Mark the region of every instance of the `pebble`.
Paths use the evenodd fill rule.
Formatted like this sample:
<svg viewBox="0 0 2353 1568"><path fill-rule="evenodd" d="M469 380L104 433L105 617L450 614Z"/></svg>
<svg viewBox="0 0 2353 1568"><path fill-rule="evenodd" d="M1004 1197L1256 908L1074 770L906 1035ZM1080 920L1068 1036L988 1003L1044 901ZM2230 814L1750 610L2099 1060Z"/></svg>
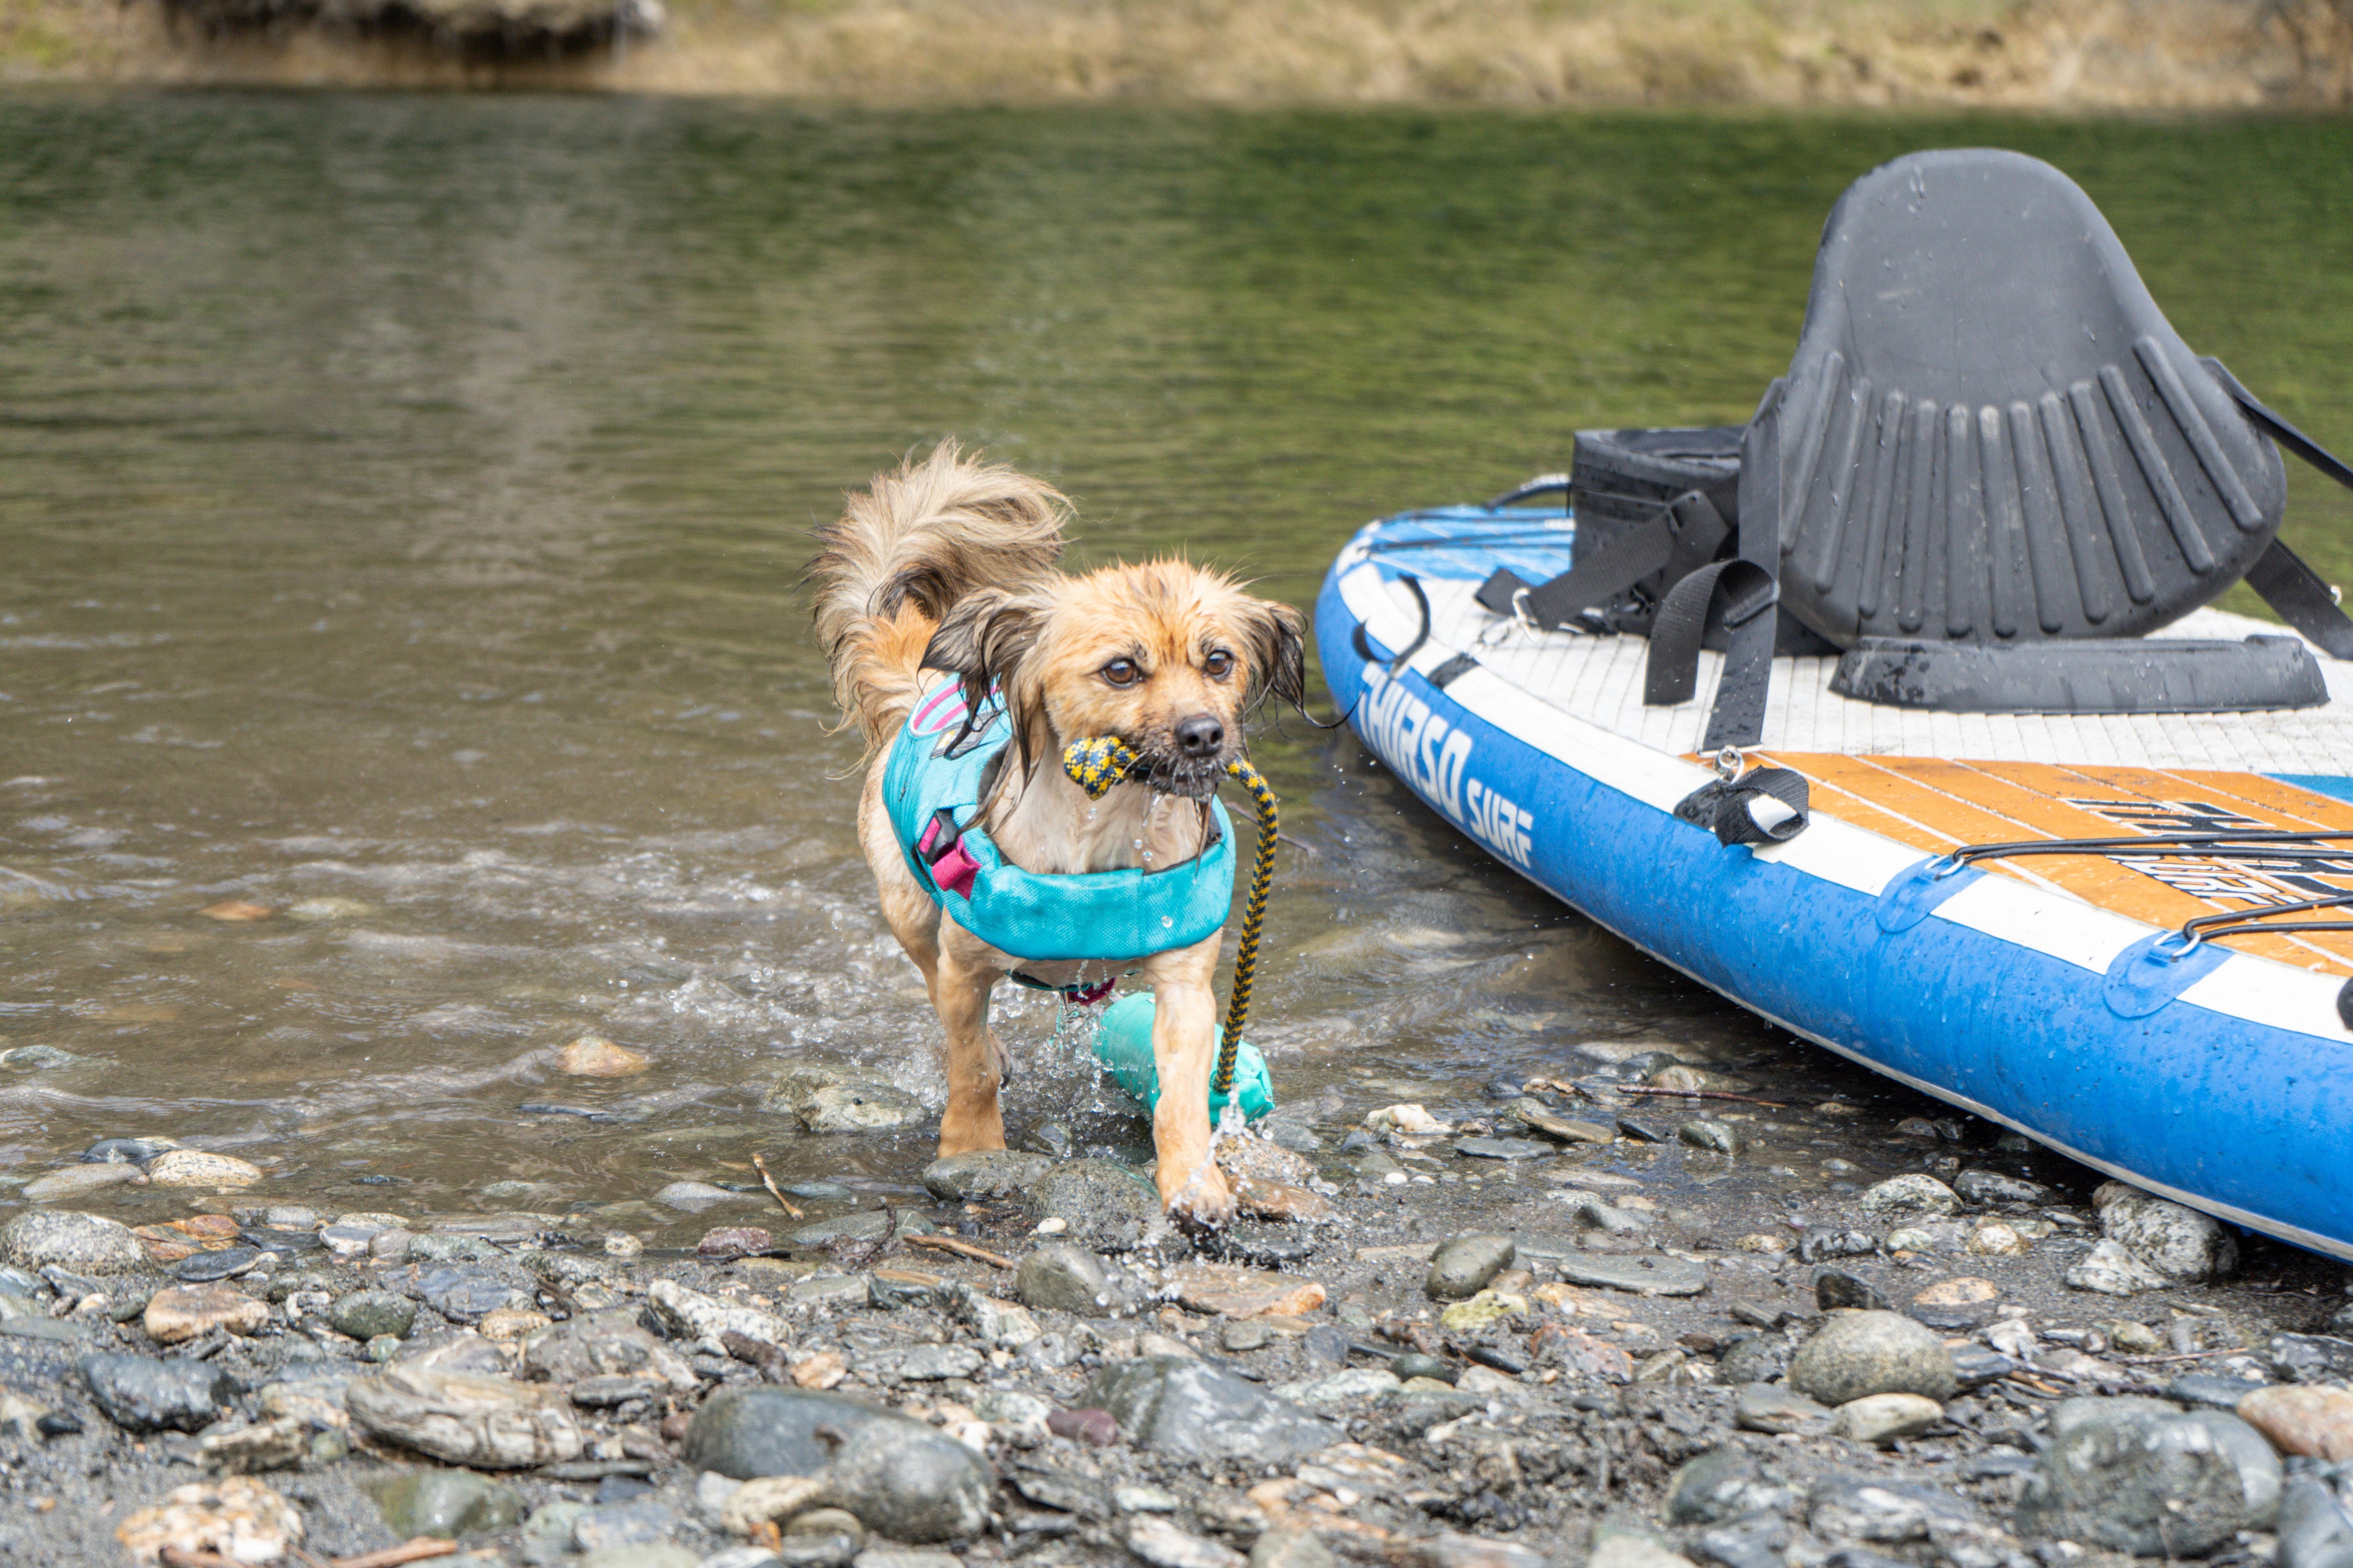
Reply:
<svg viewBox="0 0 2353 1568"><path fill-rule="evenodd" d="M1555 1152L1552 1145L1530 1140L1478 1136L1458 1140L1453 1146L1457 1152L1467 1157L1509 1162L1550 1157Z"/></svg>
<svg viewBox="0 0 2353 1568"><path fill-rule="evenodd" d="M1303 1529L1272 1529L1261 1533L1248 1557L1249 1568L1338 1568L1335 1557L1312 1531Z"/></svg>
<svg viewBox="0 0 2353 1568"><path fill-rule="evenodd" d="M1630 1291L1637 1294L1675 1297L1699 1294L1708 1287L1709 1272L1705 1264L1663 1256L1613 1256L1603 1254L1585 1254L1557 1258L1556 1265L1564 1280L1573 1284Z"/></svg>
<svg viewBox="0 0 2353 1568"><path fill-rule="evenodd" d="M1979 1205L2000 1204L2041 1204L2049 1202L2052 1196L2050 1188L2033 1182L1979 1169L1962 1171L1952 1182L1953 1190L1966 1203Z"/></svg>
<svg viewBox="0 0 2353 1568"><path fill-rule="evenodd" d="M110 1137L98 1140L87 1148L79 1158L86 1163L122 1163L142 1164L164 1152L180 1147L178 1141L164 1137Z"/></svg>
<svg viewBox="0 0 2353 1568"><path fill-rule="evenodd" d="M1505 1114L1541 1132L1568 1143L1607 1144L1615 1142L1616 1132L1613 1128L1589 1121L1560 1116L1532 1098L1520 1098L1506 1108Z"/></svg>
<svg viewBox="0 0 2353 1568"><path fill-rule="evenodd" d="M653 1201L673 1210L689 1214L694 1214L723 1204L739 1201L740 1194L708 1183L693 1181L679 1181L668 1184L653 1194Z"/></svg>
<svg viewBox="0 0 2353 1568"><path fill-rule="evenodd" d="M1577 1201L1572 1212L1577 1222L1616 1236L1630 1236L1648 1228L1651 1223L1646 1216L1631 1209L1609 1204L1600 1198L1588 1196Z"/></svg>
<svg viewBox="0 0 2353 1568"><path fill-rule="evenodd" d="M1875 1394L1905 1392L1941 1401L1955 1393L1957 1382L1952 1356L1936 1333L1911 1318L1889 1311L1859 1311L1833 1316L1794 1356L1788 1375L1790 1387L1825 1405L1834 1406Z"/></svg>
<svg viewBox="0 0 2353 1568"><path fill-rule="evenodd" d="M1741 1385L1735 1399L1735 1422L1741 1429L1776 1435L1785 1434L1817 1435L1830 1431L1833 1412L1819 1403L1789 1390L1767 1384L1754 1383Z"/></svg>
<svg viewBox="0 0 2353 1568"><path fill-rule="evenodd" d="M1813 1281L1817 1306L1825 1311L1838 1310L1887 1310L1891 1305L1884 1294L1875 1286L1855 1275L1833 1268L1825 1268L1818 1271Z"/></svg>
<svg viewBox="0 0 2353 1568"><path fill-rule="evenodd" d="M779 1347L790 1343L790 1331L780 1318L761 1310L737 1305L691 1289L667 1279L659 1279L648 1288L647 1300L652 1314L674 1338L685 1340L711 1353L724 1354L724 1336L731 1332ZM860 1298L867 1293L863 1283L855 1281Z"/></svg>
<svg viewBox="0 0 2353 1568"><path fill-rule="evenodd" d="M972 1202L1003 1198L1027 1192L1050 1172L1054 1163L1045 1156L1003 1150L972 1152L941 1158L925 1168L920 1180L932 1194L944 1202Z"/></svg>
<svg viewBox="0 0 2353 1568"><path fill-rule="evenodd" d="M151 1184L167 1187L205 1187L221 1189L241 1189L259 1183L265 1174L259 1167L235 1156L186 1149L174 1149L157 1155L144 1166L144 1174Z"/></svg>
<svg viewBox="0 0 2353 1568"><path fill-rule="evenodd" d="M1166 1282L1182 1306L1206 1315L1241 1319L1267 1316L1302 1316L1324 1305L1327 1291L1323 1284L1277 1273L1212 1264L1194 1264L1169 1271Z"/></svg>
<svg viewBox="0 0 2353 1568"><path fill-rule="evenodd" d="M353 1422L379 1438L454 1463L497 1469L524 1468L579 1458L585 1439L572 1405L560 1391L471 1373L445 1372L396 1362L376 1376L355 1379L345 1388L344 1404Z"/></svg>
<svg viewBox="0 0 2353 1568"><path fill-rule="evenodd" d="M2237 1403L2235 1414L2267 1437L2281 1452L2339 1463L2353 1459L2353 1392L2341 1388L2305 1386L2266 1386L2244 1394Z"/></svg>
<svg viewBox="0 0 2353 1568"><path fill-rule="evenodd" d="M0 1253L9 1264L34 1271L52 1265L88 1274L112 1274L142 1271L149 1264L139 1240L125 1225L102 1216L67 1210L35 1210L16 1215L0 1227Z"/></svg>
<svg viewBox="0 0 2353 1568"><path fill-rule="evenodd" d="M140 1509L128 1515L113 1534L141 1562L155 1562L166 1547L191 1553L216 1553L239 1563L278 1563L305 1537L303 1517L282 1495L248 1476L232 1476L216 1480L195 1483L173 1489L161 1505Z"/></svg>
<svg viewBox="0 0 2353 1568"><path fill-rule="evenodd" d="M2238 1259L2237 1244L2226 1227L2207 1215L2115 1182L2104 1184L2094 1194L2104 1238L2120 1244L2136 1260L2170 1282L2200 1282L2221 1278L2235 1270Z"/></svg>
<svg viewBox="0 0 2353 1568"><path fill-rule="evenodd" d="M1793 1491L1767 1478L1757 1459L1735 1446L1715 1448L1682 1465L1670 1479L1662 1506L1663 1518L1671 1525L1685 1526L1718 1523L1757 1511L1780 1511L1796 1500Z"/></svg>
<svg viewBox="0 0 2353 1568"><path fill-rule="evenodd" d="M467 1470L425 1468L398 1473L377 1481L371 1492L386 1524L402 1541L426 1534L448 1539L512 1529L522 1521L523 1500L511 1488Z"/></svg>
<svg viewBox="0 0 2353 1568"><path fill-rule="evenodd" d="M1107 1251L1125 1251L1166 1230L1157 1193L1139 1174L1112 1161L1088 1159L1061 1163L1039 1182L1029 1195L1029 1206L1039 1219L1061 1218L1067 1223L1063 1235L1075 1244Z"/></svg>
<svg viewBox="0 0 2353 1568"><path fill-rule="evenodd" d="M871 1082L828 1085L814 1089L792 1108L807 1131L818 1133L891 1130L922 1123L930 1114L920 1100L895 1086Z"/></svg>
<svg viewBox="0 0 2353 1568"><path fill-rule="evenodd" d="M171 1428L193 1433L213 1424L238 1393L237 1380L225 1369L202 1361L181 1358L164 1360L142 1356L100 1353L83 1356L76 1365L100 1410L116 1425L136 1434Z"/></svg>
<svg viewBox="0 0 2353 1568"><path fill-rule="evenodd" d="M1475 1296L1515 1260L1516 1247L1510 1236L1472 1235L1454 1237L1441 1244L1434 1252L1425 1283L1425 1293L1436 1300L1459 1300Z"/></svg>
<svg viewBox="0 0 2353 1568"><path fill-rule="evenodd" d="M846 1434L872 1421L908 1419L861 1402L832 1394L776 1385L721 1389L705 1401L691 1422L682 1449L686 1461L694 1467L741 1480L767 1477L815 1475L827 1466L830 1451L814 1436L818 1427L834 1426Z"/></svg>
<svg viewBox="0 0 2353 1568"><path fill-rule="evenodd" d="M1654 1539L1628 1532L1617 1532L1598 1538L1588 1561L1588 1568L1694 1568L1689 1560Z"/></svg>
<svg viewBox="0 0 2353 1568"><path fill-rule="evenodd" d="M161 1345L179 1343L219 1330L247 1337L259 1332L270 1321L267 1303L223 1285L170 1287L157 1291L147 1303L142 1323L148 1336Z"/></svg>
<svg viewBox="0 0 2353 1568"><path fill-rule="evenodd" d="M648 1057L624 1047L603 1037L588 1034L577 1037L556 1051L554 1063L557 1071L569 1076L597 1078L614 1078L638 1075L649 1069L651 1064Z"/></svg>
<svg viewBox="0 0 2353 1568"><path fill-rule="evenodd" d="M2277 1568L2353 1568L2353 1510L2333 1494L2324 1481L2304 1475L2286 1484L2277 1522Z"/></svg>
<svg viewBox="0 0 2353 1568"><path fill-rule="evenodd" d="M1194 1534L1162 1518L1140 1518L1130 1522L1124 1541L1130 1553L1155 1568L1245 1568L1247 1560L1238 1552Z"/></svg>
<svg viewBox="0 0 2353 1568"><path fill-rule="evenodd" d="M2105 1238L2065 1271L2063 1280L2070 1288L2123 1298L2168 1286L2172 1281L2135 1257L2121 1242Z"/></svg>
<svg viewBox="0 0 2353 1568"><path fill-rule="evenodd" d="M174 1278L190 1284L209 1283L242 1274L253 1268L264 1255L259 1248L241 1245L196 1252L172 1265L170 1271Z"/></svg>
<svg viewBox="0 0 2353 1568"><path fill-rule="evenodd" d="M1746 1145L1740 1132L1729 1123L1718 1120L1703 1118L1686 1121L1677 1128L1677 1136L1682 1142L1697 1149L1730 1155L1738 1154Z"/></svg>
<svg viewBox="0 0 2353 1568"><path fill-rule="evenodd" d="M1442 1327L1456 1333L1473 1333L1506 1318L1525 1314L1531 1310L1527 1297L1509 1292L1490 1289L1481 1291L1468 1300L1452 1303L1442 1310L1439 1318Z"/></svg>
<svg viewBox="0 0 2353 1568"><path fill-rule="evenodd" d="M328 1314L330 1322L338 1331L364 1342L385 1334L406 1338L413 1327L417 1310L417 1303L407 1297L379 1289L365 1289L343 1295L332 1302Z"/></svg>
<svg viewBox="0 0 2353 1568"><path fill-rule="evenodd" d="M1991 1281L1973 1277L1956 1277L1928 1287L1914 1295L1913 1301L1915 1306L1931 1309L1952 1309L1989 1304L2000 1300L2001 1289Z"/></svg>
<svg viewBox="0 0 2353 1568"><path fill-rule="evenodd" d="M617 1548L650 1545L675 1532L680 1520L672 1509L659 1501L632 1500L590 1507L576 1518L574 1530L574 1543L584 1552L595 1552Z"/></svg>
<svg viewBox="0 0 2353 1568"><path fill-rule="evenodd" d="M2028 1479L2016 1509L2021 1529L2141 1556L2201 1557L2253 1522L2253 1512L2238 1463L2224 1441L2198 1418L2160 1413L2136 1400L2070 1400L2053 1411L2052 1439Z"/></svg>
<svg viewBox="0 0 2353 1568"><path fill-rule="evenodd" d="M29 1182L21 1190L22 1196L30 1202L47 1203L74 1199L113 1185L143 1180L141 1171L133 1164L91 1163L69 1166L47 1173Z"/></svg>
<svg viewBox="0 0 2353 1568"><path fill-rule="evenodd" d="M496 1270L478 1266L463 1264L435 1268L415 1267L408 1272L407 1285L428 1307L453 1321L471 1324L501 1309L529 1307L533 1292Z"/></svg>
<svg viewBox="0 0 2353 1568"><path fill-rule="evenodd" d="M1852 1441L1878 1444L1923 1434L1944 1418L1943 1406L1936 1400L1914 1394L1894 1393L1863 1396L1837 1406L1832 1428L1836 1435Z"/></svg>
<svg viewBox="0 0 2353 1568"><path fill-rule="evenodd" d="M1107 1410L1091 1407L1053 1412L1046 1420L1049 1433L1095 1447L1108 1447L1119 1440L1120 1431L1117 1420Z"/></svg>
<svg viewBox="0 0 2353 1568"><path fill-rule="evenodd" d="M577 1559L577 1568L700 1568L701 1561L696 1552L678 1545L663 1542L604 1547Z"/></svg>
<svg viewBox="0 0 2353 1568"><path fill-rule="evenodd" d="M1858 1202L1863 1213L1883 1217L1939 1216L1951 1215L1959 1205L1959 1197L1941 1181L1924 1173L1915 1173L1893 1177L1866 1187Z"/></svg>
<svg viewBox="0 0 2353 1568"><path fill-rule="evenodd" d="M1105 1366L1082 1397L1086 1405L1109 1412L1121 1433L1139 1447L1181 1458L1251 1465L1291 1463L1341 1440L1341 1432L1265 1394L1245 1380L1196 1360L1159 1356Z"/></svg>
<svg viewBox="0 0 2353 1568"><path fill-rule="evenodd" d="M2353 1341L2324 1335L2281 1333L2272 1336L2266 1347L2266 1355L2274 1372L2284 1381L2301 1384L2343 1384L2353 1377Z"/></svg>
<svg viewBox="0 0 2353 1568"><path fill-rule="evenodd" d="M858 1516L870 1528L894 1540L923 1543L974 1538L983 1531L998 1479L991 1466L966 1445L922 1423L900 1417L870 1420L847 1432L826 1470L829 1500Z"/></svg>

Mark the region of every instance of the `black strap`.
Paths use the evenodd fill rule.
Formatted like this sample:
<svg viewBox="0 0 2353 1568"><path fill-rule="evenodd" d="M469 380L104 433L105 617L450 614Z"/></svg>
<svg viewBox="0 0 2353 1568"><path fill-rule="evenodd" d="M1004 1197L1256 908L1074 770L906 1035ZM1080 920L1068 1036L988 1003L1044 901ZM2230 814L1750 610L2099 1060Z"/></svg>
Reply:
<svg viewBox="0 0 2353 1568"><path fill-rule="evenodd" d="M1418 578L1411 574L1400 574L1398 578L1410 591L1419 609L1419 622L1416 634L1404 648L1389 660L1388 668L1391 676L1401 672L1413 656L1430 638L1431 632L1431 609L1428 596Z"/></svg>
<svg viewBox="0 0 2353 1568"><path fill-rule="evenodd" d="M1548 629L1567 625L1589 609L1606 605L1637 584L1662 571L1671 584L1714 559L1730 529L1705 493L1693 489L1675 498L1649 521L1574 560L1571 570L1533 587L1508 569L1497 569L1476 593L1478 602L1496 615L1525 613L1536 626Z"/></svg>
<svg viewBox="0 0 2353 1568"><path fill-rule="evenodd" d="M1732 780L1712 780L1678 804L1672 814L1679 818L1710 829L1725 846L1788 842L1810 825L1810 786L1803 775L1790 769L1767 766L1756 768Z"/></svg>
<svg viewBox="0 0 2353 1568"><path fill-rule="evenodd" d="M1778 618L1776 615L1780 524L1778 381L1744 435L1740 494L1739 556L1694 571L1670 589L1651 629L1644 695L1646 705L1672 705L1690 700L1696 689L1698 655L1712 609L1720 600L1728 647L1702 746L1704 751L1757 744L1762 734Z"/></svg>
<svg viewBox="0 0 2353 1568"><path fill-rule="evenodd" d="M2245 580L2290 626L2338 659L2353 659L2353 621L2339 607L2335 591L2284 542L2275 538L2245 575ZM2284 448L2342 486L2353 490L2353 469L2255 398L2218 359L2202 358L2200 362L2240 405L2251 421Z"/></svg>

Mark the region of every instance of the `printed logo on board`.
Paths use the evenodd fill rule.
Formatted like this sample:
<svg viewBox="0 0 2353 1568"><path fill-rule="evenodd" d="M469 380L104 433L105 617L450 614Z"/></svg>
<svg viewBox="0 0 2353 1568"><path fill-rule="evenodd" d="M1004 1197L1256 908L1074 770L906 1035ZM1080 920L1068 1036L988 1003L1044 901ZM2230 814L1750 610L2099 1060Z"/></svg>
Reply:
<svg viewBox="0 0 2353 1568"><path fill-rule="evenodd" d="M1472 836L1512 864L1525 868L1531 864L1533 814L1468 773L1475 746L1471 735L1453 727L1377 664L1365 665L1362 731L1379 760Z"/></svg>
<svg viewBox="0 0 2353 1568"><path fill-rule="evenodd" d="M2353 849L2284 844L2276 852L2242 850L2224 859L2186 848L2166 853L2112 852L2107 858L2184 893L2220 906L2269 907L2353 892ZM2157 835L2274 829L2280 825L2252 818L2220 805L2191 800L2077 798L2065 802L2131 831Z"/></svg>

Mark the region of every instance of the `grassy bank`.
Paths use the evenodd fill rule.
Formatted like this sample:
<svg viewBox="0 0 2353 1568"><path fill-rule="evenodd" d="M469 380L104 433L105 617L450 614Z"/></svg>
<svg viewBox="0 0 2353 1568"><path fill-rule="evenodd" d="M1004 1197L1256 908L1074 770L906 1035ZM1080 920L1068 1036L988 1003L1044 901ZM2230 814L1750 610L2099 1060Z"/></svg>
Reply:
<svg viewBox="0 0 2353 1568"><path fill-rule="evenodd" d="M452 50L417 35L367 34L310 22L221 31L142 0L0 0L0 74L19 81L561 87L691 92L774 93L889 102L1115 100L1227 103L1947 106L2057 110L2220 110L2343 104L2353 55L2353 0L672 0L662 37L574 56Z"/></svg>

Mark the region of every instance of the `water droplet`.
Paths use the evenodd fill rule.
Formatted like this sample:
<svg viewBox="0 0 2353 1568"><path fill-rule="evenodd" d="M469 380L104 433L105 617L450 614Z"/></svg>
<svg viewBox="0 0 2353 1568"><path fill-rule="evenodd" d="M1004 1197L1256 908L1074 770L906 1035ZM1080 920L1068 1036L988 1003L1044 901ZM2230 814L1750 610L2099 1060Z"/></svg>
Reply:
<svg viewBox="0 0 2353 1568"><path fill-rule="evenodd" d="M1161 922L1164 928L1173 928L1173 917L1169 916L1163 916Z"/></svg>

